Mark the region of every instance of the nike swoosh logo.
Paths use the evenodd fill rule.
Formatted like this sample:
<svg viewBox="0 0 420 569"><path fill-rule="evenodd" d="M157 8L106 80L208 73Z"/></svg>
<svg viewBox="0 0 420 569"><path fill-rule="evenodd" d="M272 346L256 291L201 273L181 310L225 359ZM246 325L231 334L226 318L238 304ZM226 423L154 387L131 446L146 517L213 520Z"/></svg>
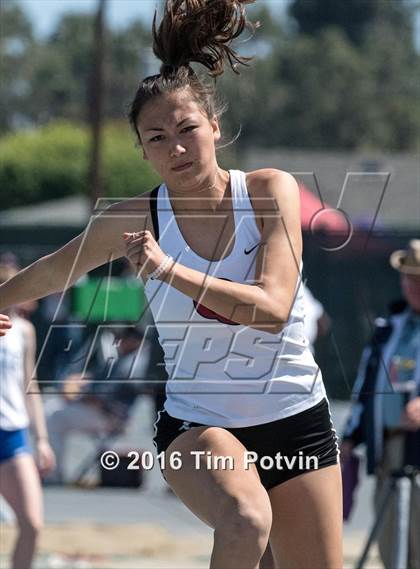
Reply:
<svg viewBox="0 0 420 569"><path fill-rule="evenodd" d="M247 251L248 250L244 249L244 254L247 255L249 254L258 247L259 247L260 243L257 244L253 247Z"/></svg>

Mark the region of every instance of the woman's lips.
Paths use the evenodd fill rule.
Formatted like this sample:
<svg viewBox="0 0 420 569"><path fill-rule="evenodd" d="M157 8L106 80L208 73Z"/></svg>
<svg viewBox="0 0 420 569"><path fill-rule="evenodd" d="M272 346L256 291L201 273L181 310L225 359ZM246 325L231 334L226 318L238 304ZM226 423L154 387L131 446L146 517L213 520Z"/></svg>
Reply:
<svg viewBox="0 0 420 569"><path fill-rule="evenodd" d="M192 165L192 162L189 162L185 164L171 169L173 170L179 172L177 171L182 171L187 169L188 168Z"/></svg>

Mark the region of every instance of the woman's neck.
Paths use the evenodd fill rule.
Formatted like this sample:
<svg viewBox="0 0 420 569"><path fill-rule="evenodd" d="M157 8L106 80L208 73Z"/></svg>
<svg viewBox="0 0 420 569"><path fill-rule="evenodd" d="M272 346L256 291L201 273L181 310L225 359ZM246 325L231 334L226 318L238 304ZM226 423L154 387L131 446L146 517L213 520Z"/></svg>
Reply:
<svg viewBox="0 0 420 569"><path fill-rule="evenodd" d="M168 187L168 191L174 212L189 210L196 210L217 211L230 189L230 173L217 167L215 172L211 173L204 181L197 185L188 188L182 187L178 188ZM178 201L177 198L189 198L187 199L182 199Z"/></svg>

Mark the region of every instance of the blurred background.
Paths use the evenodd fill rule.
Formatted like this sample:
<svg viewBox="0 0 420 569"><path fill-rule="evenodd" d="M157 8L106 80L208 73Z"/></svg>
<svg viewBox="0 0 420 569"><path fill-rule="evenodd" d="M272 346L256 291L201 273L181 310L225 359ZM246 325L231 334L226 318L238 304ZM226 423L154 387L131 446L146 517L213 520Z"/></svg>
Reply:
<svg viewBox="0 0 420 569"><path fill-rule="evenodd" d="M420 84L420 2L407 0L259 0L248 8L249 20L261 22L255 34L242 36L236 46L241 54L254 56L253 63L238 76L228 70L218 82L219 98L229 104L221 122L226 146L219 154L221 167L246 171L270 166L292 172L298 180L301 188L305 278L308 287L321 304L330 322L313 342L339 429L345 416L362 349L372 332L374 318L386 312L389 301L400 298L398 274L388 266L389 254L419 234L420 209L419 170ZM160 13L162 2L143 0L5 0L1 3L0 118L0 254L14 255L22 267L57 248L82 231L93 214L111 200L135 196L156 186L160 180L141 156L125 116L139 80L160 70L152 51L150 29L155 7ZM74 354L68 347L70 338L78 348L94 344L98 327L110 322L118 326L139 323L144 332L150 319L141 287L121 260L91 272L63 297L55 295L27 307L27 316L36 326L38 345L37 369L41 390L52 399L72 369ZM128 561L126 567L206 567L209 535L166 490L155 468L134 505L128 494L106 494L123 535L133 535L123 524L147 521L156 525L156 546L144 527L150 548L141 549L142 560ZM47 519L52 525L78 519L90 511L94 522L111 522L90 491L46 489ZM44 543L43 566L106 567L101 556L109 553L105 544L71 546L56 537L55 547ZM124 442L150 448L155 394L139 400ZM168 535L172 522L161 523L162 513L180 521L180 532L196 532L204 541L203 551L188 545L177 562ZM362 536L370 515L360 510L348 535L347 563L360 547L353 536ZM70 455L81 461L93 442L75 438ZM152 374L160 381L162 370L159 347L155 349ZM105 361L109 354L103 345L96 357ZM166 511L168 499L174 509Z"/></svg>

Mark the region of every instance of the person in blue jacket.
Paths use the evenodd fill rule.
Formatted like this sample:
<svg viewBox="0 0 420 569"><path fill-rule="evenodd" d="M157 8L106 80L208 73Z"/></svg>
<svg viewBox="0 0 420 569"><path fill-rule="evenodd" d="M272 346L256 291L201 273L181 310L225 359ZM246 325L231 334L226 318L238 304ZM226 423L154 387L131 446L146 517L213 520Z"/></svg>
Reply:
<svg viewBox="0 0 420 569"><path fill-rule="evenodd" d="M391 472L399 469L406 463L420 469L420 240L410 240L407 250L394 251L390 258L391 266L400 272L402 290L404 299L390 305L390 316L376 320L376 326L372 339L363 351L354 388L354 401L343 434L341 449L341 457L343 464L350 455L354 447L362 443L366 444L367 472L376 476L375 509L378 510L381 494ZM420 568L420 472L416 473L412 496L410 528L409 567ZM391 569L395 542L394 529L395 525L396 505L394 499L385 515L378 540L380 554L385 567ZM405 384L408 389L402 393L401 384Z"/></svg>

